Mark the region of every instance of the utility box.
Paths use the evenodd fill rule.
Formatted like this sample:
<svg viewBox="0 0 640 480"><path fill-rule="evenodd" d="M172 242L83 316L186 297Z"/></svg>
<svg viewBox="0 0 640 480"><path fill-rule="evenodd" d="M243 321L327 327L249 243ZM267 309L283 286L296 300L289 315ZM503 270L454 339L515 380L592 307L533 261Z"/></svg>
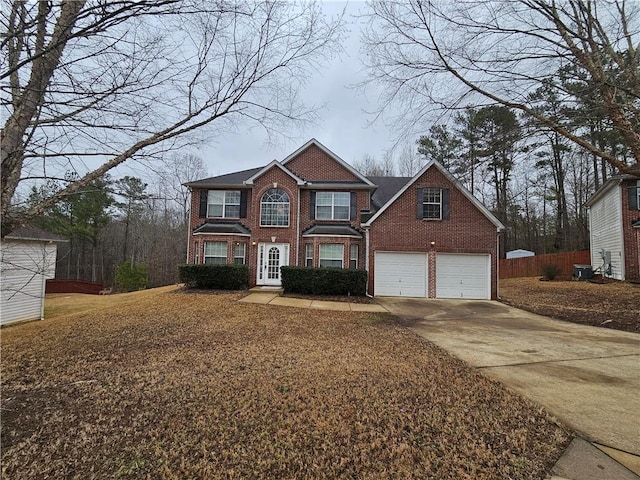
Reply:
<svg viewBox="0 0 640 480"><path fill-rule="evenodd" d="M574 270L573 275L575 279L580 280L590 280L593 276L593 270L591 265L582 265L574 264Z"/></svg>

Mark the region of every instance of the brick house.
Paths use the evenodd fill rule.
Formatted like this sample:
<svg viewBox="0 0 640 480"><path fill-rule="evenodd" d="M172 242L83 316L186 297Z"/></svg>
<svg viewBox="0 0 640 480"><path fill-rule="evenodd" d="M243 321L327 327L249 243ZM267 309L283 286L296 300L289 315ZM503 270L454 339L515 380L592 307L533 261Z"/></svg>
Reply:
<svg viewBox="0 0 640 480"><path fill-rule="evenodd" d="M369 273L369 291L370 295L439 298L496 298L498 241L503 225L437 162L429 162L415 177L365 177L313 138L282 161L274 161L265 166L187 183L192 193L187 263L240 263L249 265L251 285L280 285L280 267L286 265L367 269Z"/></svg>
<svg viewBox="0 0 640 480"><path fill-rule="evenodd" d="M610 178L586 203L589 215L590 246L592 267L599 273L603 272L609 276L621 280L640 281L640 177L629 175L621 175Z"/></svg>

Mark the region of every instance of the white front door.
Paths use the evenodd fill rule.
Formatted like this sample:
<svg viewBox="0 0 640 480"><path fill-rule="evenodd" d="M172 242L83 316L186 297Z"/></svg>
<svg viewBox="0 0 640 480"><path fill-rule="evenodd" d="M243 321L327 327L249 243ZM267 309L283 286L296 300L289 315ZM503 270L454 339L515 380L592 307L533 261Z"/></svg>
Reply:
<svg viewBox="0 0 640 480"><path fill-rule="evenodd" d="M258 258L257 285L270 285L277 286L281 285L281 267L289 264L289 244L261 243L258 250Z"/></svg>

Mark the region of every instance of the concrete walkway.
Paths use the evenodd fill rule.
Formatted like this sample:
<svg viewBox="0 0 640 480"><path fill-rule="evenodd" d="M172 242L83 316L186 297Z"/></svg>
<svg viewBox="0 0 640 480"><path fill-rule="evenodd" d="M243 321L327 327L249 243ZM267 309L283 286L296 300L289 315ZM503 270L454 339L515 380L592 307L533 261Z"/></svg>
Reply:
<svg viewBox="0 0 640 480"><path fill-rule="evenodd" d="M301 308L341 311L368 312L381 312L388 313L385 308L375 303L368 304L364 303L354 303L314 300L286 297L281 297L279 291L255 291L240 300L238 302L276 305Z"/></svg>
<svg viewBox="0 0 640 480"><path fill-rule="evenodd" d="M575 430L585 440L576 439L552 471L556 479L565 478L573 480L608 479L638 479L640 472L640 335L636 334L563 322L533 314L492 301L425 300L386 297L376 300L415 332L526 397L542 405L555 416Z"/></svg>

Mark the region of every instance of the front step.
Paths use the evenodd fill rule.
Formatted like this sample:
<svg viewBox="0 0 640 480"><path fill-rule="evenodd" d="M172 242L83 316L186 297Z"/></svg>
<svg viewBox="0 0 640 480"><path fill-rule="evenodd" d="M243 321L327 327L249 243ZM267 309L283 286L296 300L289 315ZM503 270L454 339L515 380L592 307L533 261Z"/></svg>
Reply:
<svg viewBox="0 0 640 480"><path fill-rule="evenodd" d="M280 295L285 291L282 287L274 286L258 286L251 288L249 291L253 293L274 293Z"/></svg>

